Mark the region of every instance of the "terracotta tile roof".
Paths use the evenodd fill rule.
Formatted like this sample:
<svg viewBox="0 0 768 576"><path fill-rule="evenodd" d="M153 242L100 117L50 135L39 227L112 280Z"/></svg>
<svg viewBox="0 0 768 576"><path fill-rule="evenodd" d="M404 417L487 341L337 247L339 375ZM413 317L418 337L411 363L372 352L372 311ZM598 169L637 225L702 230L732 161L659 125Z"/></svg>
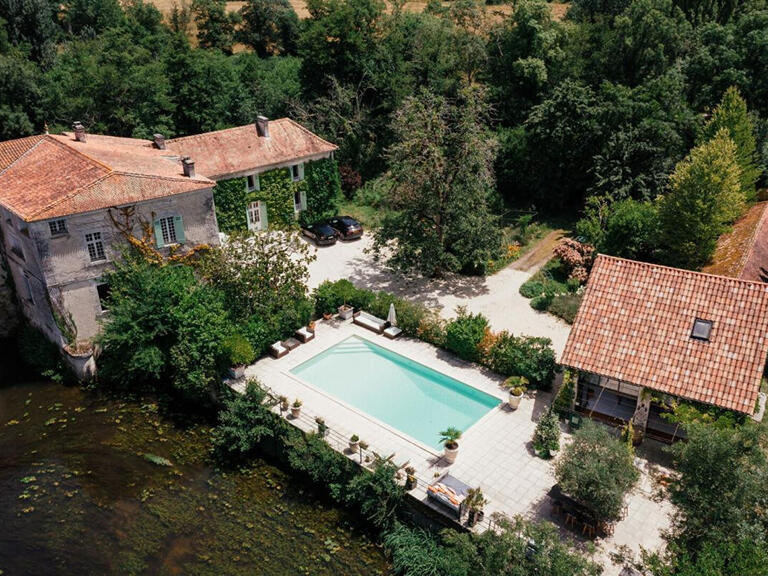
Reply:
<svg viewBox="0 0 768 576"><path fill-rule="evenodd" d="M29 221L58 217L192 191L211 187L214 182L202 176L185 178L179 158L169 151L156 150L148 141L88 134L86 142L77 142L71 134L58 135L44 135L0 143L0 158L6 165L0 169L0 204Z"/></svg>
<svg viewBox="0 0 768 576"><path fill-rule="evenodd" d="M676 269L600 255L596 260L578 313L569 336L561 361L564 365L685 398L751 414L754 409L768 349L768 285L736 279ZM707 342L690 338L696 318L712 321L710 337Z"/></svg>
<svg viewBox="0 0 768 576"><path fill-rule="evenodd" d="M259 137L254 124L169 140L166 143L167 147L182 156L190 156L196 163L198 170L212 178L217 179L250 171L263 170L270 167L317 155L328 154L338 148L289 118L269 121L269 138Z"/></svg>
<svg viewBox="0 0 768 576"><path fill-rule="evenodd" d="M720 238L711 264L702 270L707 273L717 274L754 281L762 281L763 277L768 276L768 202L759 202L751 207L733 226L731 230Z"/></svg>

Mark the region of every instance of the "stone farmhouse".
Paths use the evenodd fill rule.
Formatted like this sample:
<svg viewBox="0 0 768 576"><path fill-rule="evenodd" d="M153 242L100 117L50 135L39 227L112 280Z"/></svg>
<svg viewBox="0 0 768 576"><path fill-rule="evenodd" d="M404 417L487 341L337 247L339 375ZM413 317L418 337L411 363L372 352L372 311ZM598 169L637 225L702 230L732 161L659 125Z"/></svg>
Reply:
<svg viewBox="0 0 768 576"><path fill-rule="evenodd" d="M306 162L331 157L336 148L287 118L271 122L261 117L255 124L168 141L156 134L153 141L89 134L76 122L71 133L59 135L43 134L0 143L0 236L12 281L25 317L55 343L69 351L77 349L77 343L88 342L98 333L109 287L101 280L105 270L117 256L129 233L140 238L147 230L158 249L167 253L203 244L217 245L220 241L214 196L215 181L243 177L243 186L257 191L261 172L286 168L294 180L302 180ZM243 218L253 230L267 227L266 205L242 205ZM297 213L306 203L306 188L302 188L294 203Z"/></svg>

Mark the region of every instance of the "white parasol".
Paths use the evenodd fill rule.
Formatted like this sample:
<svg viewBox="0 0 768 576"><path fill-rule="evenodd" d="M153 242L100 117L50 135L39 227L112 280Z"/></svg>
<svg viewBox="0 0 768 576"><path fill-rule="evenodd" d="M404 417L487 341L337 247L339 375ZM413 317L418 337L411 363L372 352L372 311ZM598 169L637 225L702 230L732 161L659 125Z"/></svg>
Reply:
<svg viewBox="0 0 768 576"><path fill-rule="evenodd" d="M388 322L390 326L397 326L397 323L395 307L393 303L391 303L390 306L387 318L387 322Z"/></svg>

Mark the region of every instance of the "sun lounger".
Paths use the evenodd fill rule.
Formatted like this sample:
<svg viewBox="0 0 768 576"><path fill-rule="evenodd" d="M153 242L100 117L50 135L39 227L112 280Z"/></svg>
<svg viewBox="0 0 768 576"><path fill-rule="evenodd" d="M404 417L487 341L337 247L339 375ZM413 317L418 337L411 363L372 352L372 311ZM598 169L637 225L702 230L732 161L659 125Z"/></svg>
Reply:
<svg viewBox="0 0 768 576"><path fill-rule="evenodd" d="M278 341L271 345L269 349L269 353L275 358L281 358L289 353L290 349L284 346L282 342Z"/></svg>
<svg viewBox="0 0 768 576"><path fill-rule="evenodd" d="M387 326L387 321L362 311L354 314L353 319L353 323L373 331L381 335Z"/></svg>
<svg viewBox="0 0 768 576"><path fill-rule="evenodd" d="M470 486L447 473L440 477L427 488L427 494L429 498L447 507L453 511L458 519L461 519L463 512L463 504L471 488Z"/></svg>
<svg viewBox="0 0 768 576"><path fill-rule="evenodd" d="M384 330L383 333L384 336L389 339L394 339L398 337L402 333L401 329L395 326L390 326Z"/></svg>
<svg viewBox="0 0 768 576"><path fill-rule="evenodd" d="M304 343L314 339L315 335L314 331L305 326L306 327L302 327L295 331L295 338L299 340Z"/></svg>

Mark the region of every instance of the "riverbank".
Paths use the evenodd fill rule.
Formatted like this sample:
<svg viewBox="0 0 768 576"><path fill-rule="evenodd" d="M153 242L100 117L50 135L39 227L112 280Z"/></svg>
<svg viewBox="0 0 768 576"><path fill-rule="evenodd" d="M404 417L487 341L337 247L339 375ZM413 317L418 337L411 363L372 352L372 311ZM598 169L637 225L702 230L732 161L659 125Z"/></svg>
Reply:
<svg viewBox="0 0 768 576"><path fill-rule="evenodd" d="M6 536L0 540L0 569L6 574L84 574L89 573L152 574L385 574L389 568L383 553L349 514L337 508L303 482L258 458L236 471L217 470L209 460L210 428L201 424L179 425L162 415L156 403L111 400L79 388L48 384L25 384L0 389L0 517Z"/></svg>

